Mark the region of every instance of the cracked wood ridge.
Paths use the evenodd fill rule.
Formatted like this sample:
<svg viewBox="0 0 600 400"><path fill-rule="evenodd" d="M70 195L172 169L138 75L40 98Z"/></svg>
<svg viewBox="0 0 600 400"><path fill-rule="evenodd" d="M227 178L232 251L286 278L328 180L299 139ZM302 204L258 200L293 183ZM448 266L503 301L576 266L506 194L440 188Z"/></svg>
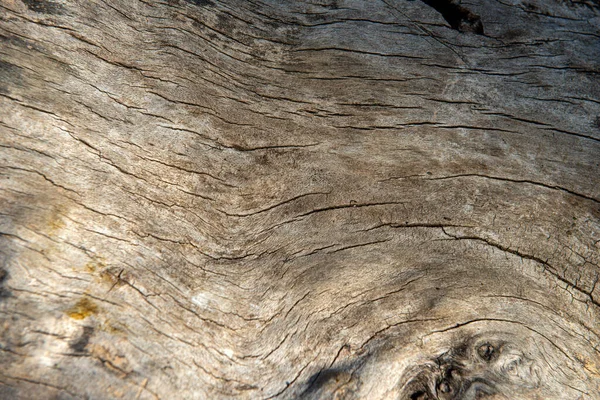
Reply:
<svg viewBox="0 0 600 400"><path fill-rule="evenodd" d="M0 0L0 399L555 399L600 399L600 5L596 0L62 0Z"/></svg>

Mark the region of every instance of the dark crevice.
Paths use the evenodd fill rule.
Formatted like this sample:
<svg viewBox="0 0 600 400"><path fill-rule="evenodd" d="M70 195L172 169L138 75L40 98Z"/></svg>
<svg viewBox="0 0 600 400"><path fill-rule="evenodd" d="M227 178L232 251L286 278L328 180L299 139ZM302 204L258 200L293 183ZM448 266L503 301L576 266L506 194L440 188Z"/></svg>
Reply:
<svg viewBox="0 0 600 400"><path fill-rule="evenodd" d="M461 6L458 0L421 0L426 4L433 8L440 13L446 21L450 24L451 28L461 32L469 32L482 35L484 34L483 25L479 16L473 13L466 8Z"/></svg>
<svg viewBox="0 0 600 400"><path fill-rule="evenodd" d="M4 269L0 267L0 299L11 297L11 292L6 289L3 286L8 276L8 272Z"/></svg>
<svg viewBox="0 0 600 400"><path fill-rule="evenodd" d="M198 6L202 7L211 6L215 6L215 4L210 0L185 0L189 3Z"/></svg>
<svg viewBox="0 0 600 400"><path fill-rule="evenodd" d="M64 14L64 7L60 4L52 1L44 0L21 0L26 5L28 9L34 12L39 13L58 15Z"/></svg>
<svg viewBox="0 0 600 400"><path fill-rule="evenodd" d="M75 353L85 353L87 345L89 344L90 339L94 333L94 328L91 326L84 326L82 334L75 340L68 345Z"/></svg>

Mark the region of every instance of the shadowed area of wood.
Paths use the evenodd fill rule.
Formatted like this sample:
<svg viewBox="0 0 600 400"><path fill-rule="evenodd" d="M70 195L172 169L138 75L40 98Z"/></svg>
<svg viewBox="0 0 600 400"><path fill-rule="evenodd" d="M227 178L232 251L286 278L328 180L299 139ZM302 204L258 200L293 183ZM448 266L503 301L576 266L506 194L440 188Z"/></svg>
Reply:
<svg viewBox="0 0 600 400"><path fill-rule="evenodd" d="M243 0L43 1L0 0L0 399L223 399L600 399L600 79L600 8L596 1L547 0L473 1Z"/></svg>

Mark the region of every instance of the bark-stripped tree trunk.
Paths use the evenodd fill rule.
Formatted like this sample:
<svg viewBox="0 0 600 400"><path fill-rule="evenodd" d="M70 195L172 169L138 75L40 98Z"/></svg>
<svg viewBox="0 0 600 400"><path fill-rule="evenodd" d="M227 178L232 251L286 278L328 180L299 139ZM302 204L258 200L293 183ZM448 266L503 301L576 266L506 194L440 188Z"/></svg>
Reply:
<svg viewBox="0 0 600 400"><path fill-rule="evenodd" d="M2 288L0 303L0 399L215 399L219 398L512 399L600 399L600 6L596 0L465 0L460 4L445 0L225 0L0 0L0 256Z"/></svg>

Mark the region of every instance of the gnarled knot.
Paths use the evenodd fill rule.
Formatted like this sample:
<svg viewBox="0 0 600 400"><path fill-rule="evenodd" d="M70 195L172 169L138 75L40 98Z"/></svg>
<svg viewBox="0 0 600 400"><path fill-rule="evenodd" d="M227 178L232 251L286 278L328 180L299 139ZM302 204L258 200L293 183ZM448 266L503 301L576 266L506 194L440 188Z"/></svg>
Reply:
<svg viewBox="0 0 600 400"><path fill-rule="evenodd" d="M483 343L477 350L477 354L478 352L479 357L488 362L489 362L496 358L497 354L495 350L494 346L488 343Z"/></svg>
<svg viewBox="0 0 600 400"><path fill-rule="evenodd" d="M536 387L539 377L534 361L525 356L524 352L516 348L515 344L495 339L481 340L481 338L470 338L436 357L432 357L431 361L415 368L403 388L401 399L416 400L436 399L441 400L464 399L477 399L511 393L514 389Z"/></svg>

